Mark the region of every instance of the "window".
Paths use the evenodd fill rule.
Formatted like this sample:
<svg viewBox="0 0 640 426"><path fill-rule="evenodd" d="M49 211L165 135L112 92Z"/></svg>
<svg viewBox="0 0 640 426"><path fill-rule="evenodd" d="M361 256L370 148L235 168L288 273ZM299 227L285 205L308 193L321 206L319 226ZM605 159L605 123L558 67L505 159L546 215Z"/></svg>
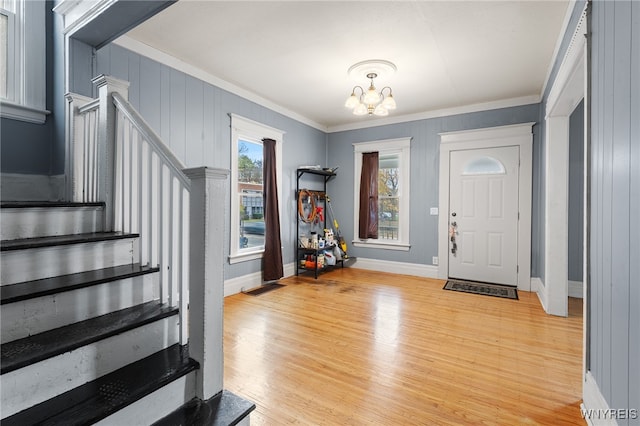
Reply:
<svg viewBox="0 0 640 426"><path fill-rule="evenodd" d="M379 215L378 230L379 239L392 240L399 240L398 228L400 208L399 202L400 200L400 153L394 153L382 154L379 158L378 187L378 211Z"/></svg>
<svg viewBox="0 0 640 426"><path fill-rule="evenodd" d="M282 169L281 165L283 132L236 115L231 114L231 137L231 192L232 196L231 205L231 241L229 263L234 263L261 258L264 251L265 234L263 196L263 148L262 139L267 138L276 140L276 159L278 170L278 199L281 200L281 191Z"/></svg>
<svg viewBox="0 0 640 426"><path fill-rule="evenodd" d="M13 99L13 94L10 90L10 86L9 82L13 80L14 68L8 65L15 63L13 50L15 34L14 28L15 20L14 5L12 1L6 0L0 0L0 89L0 98L4 100Z"/></svg>
<svg viewBox="0 0 640 426"><path fill-rule="evenodd" d="M498 160L494 158L485 156L472 160L465 165L462 175L475 175L498 174L505 174L506 172L504 165Z"/></svg>
<svg viewBox="0 0 640 426"><path fill-rule="evenodd" d="M410 249L409 238L409 205L410 183L410 144L411 138L398 139L359 143L354 144L354 207L354 246L398 250L406 250ZM378 152L378 238L360 239L357 234L358 222L360 183L360 175L362 167L362 154L366 152Z"/></svg>
<svg viewBox="0 0 640 426"><path fill-rule="evenodd" d="M46 109L46 51L45 28L46 2L42 1L16 0L0 0L0 97L2 101L0 111L1 117L37 123L43 123L48 113Z"/></svg>
<svg viewBox="0 0 640 426"><path fill-rule="evenodd" d="M8 53L10 21L12 27L13 21L13 15L4 9L0 9L0 62L2 65L0 69L0 98L5 99L8 97L8 89L7 85L8 79L8 68L9 58Z"/></svg>

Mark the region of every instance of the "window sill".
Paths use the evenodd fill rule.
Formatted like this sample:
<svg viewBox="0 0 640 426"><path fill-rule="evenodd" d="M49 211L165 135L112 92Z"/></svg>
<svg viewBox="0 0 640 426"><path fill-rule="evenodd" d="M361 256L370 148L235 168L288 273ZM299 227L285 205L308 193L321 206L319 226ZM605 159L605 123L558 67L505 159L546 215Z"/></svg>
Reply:
<svg viewBox="0 0 640 426"><path fill-rule="evenodd" d="M255 251L247 253L238 253L228 256L229 264L234 264L258 259L263 258L264 250L258 250L260 251Z"/></svg>
<svg viewBox="0 0 640 426"><path fill-rule="evenodd" d="M358 247L373 248L390 250L403 251L409 251L411 245L409 244L398 242L387 242L376 240L354 240L352 242L353 246Z"/></svg>
<svg viewBox="0 0 640 426"><path fill-rule="evenodd" d="M51 111L34 108L8 101L2 100L0 103L0 117L10 119L22 121L39 124L43 124L46 120L46 116L50 114Z"/></svg>

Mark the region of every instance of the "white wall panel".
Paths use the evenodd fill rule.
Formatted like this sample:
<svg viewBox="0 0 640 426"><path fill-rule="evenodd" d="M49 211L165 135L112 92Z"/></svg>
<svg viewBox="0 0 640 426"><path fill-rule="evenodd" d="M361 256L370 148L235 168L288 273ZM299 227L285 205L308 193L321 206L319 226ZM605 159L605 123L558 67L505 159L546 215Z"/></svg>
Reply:
<svg viewBox="0 0 640 426"><path fill-rule="evenodd" d="M629 314L629 397L630 405L635 404L636 407L640 407L640 360L640 318L640 223L638 219L640 215L640 118L640 78L638 78L640 71L640 6L637 2L632 4L631 17L632 36L631 43L630 68L631 73L630 90L632 96L630 102L630 148L629 152L630 170L629 176L630 186L630 214L629 233L630 237L629 256L629 304L631 308Z"/></svg>
<svg viewBox="0 0 640 426"><path fill-rule="evenodd" d="M640 3L623 1L614 2L598 1L593 3L592 21L593 35L592 74L592 143L591 180L592 196L591 213L590 318L588 326L590 333L589 368L598 388L611 409L632 409L640 407L640 318L639 314L640 294L638 277L640 260L638 216L639 218L640 178L638 167L640 160L640 119L640 88L637 81L640 71L640 38L637 30L640 24ZM619 425L640 424L640 419L618 419Z"/></svg>

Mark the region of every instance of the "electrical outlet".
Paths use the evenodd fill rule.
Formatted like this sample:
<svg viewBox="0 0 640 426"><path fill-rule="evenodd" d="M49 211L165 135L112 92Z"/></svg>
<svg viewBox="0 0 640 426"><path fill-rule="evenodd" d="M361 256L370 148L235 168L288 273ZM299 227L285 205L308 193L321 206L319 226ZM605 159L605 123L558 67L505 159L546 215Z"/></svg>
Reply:
<svg viewBox="0 0 640 426"><path fill-rule="evenodd" d="M437 256L433 256L432 259L432 264L434 265L438 265L439 263L439 258Z"/></svg>

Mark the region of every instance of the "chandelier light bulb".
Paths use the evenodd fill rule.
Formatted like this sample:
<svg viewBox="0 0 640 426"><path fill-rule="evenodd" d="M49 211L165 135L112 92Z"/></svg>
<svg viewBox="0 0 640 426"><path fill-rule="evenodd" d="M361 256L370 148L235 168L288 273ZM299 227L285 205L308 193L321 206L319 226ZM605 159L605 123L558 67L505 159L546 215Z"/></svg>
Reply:
<svg viewBox="0 0 640 426"><path fill-rule="evenodd" d="M389 113L387 109L382 105L384 104L380 104L376 106L373 112L373 114L377 115L378 116L387 116Z"/></svg>
<svg viewBox="0 0 640 426"><path fill-rule="evenodd" d="M382 104L386 110L392 110L396 109L396 103L391 93L384 98Z"/></svg>
<svg viewBox="0 0 640 426"><path fill-rule="evenodd" d="M364 103L369 105L373 105L377 104L380 100L380 95L376 92L375 88L372 84L369 88L364 97L363 101Z"/></svg>
<svg viewBox="0 0 640 426"><path fill-rule="evenodd" d="M355 107L360 103L358 98L355 94L355 92L352 92L351 96L346 100L345 105L346 108L350 108L351 109Z"/></svg>
<svg viewBox="0 0 640 426"><path fill-rule="evenodd" d="M353 113L353 114L359 116L366 115L368 112L368 110L364 103L360 103L354 108Z"/></svg>

